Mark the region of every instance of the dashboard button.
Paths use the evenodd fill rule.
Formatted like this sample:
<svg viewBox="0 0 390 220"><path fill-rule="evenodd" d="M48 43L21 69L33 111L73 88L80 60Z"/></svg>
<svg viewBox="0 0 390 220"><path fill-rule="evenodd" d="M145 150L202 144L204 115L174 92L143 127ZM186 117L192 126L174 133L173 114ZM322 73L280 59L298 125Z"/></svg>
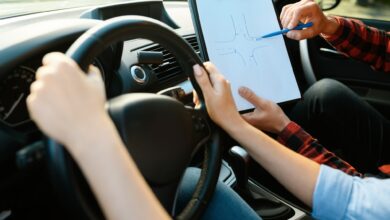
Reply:
<svg viewBox="0 0 390 220"><path fill-rule="evenodd" d="M145 71L142 67L135 65L130 68L130 72L132 77L137 83L141 84L145 84L145 83L147 79L147 75Z"/></svg>

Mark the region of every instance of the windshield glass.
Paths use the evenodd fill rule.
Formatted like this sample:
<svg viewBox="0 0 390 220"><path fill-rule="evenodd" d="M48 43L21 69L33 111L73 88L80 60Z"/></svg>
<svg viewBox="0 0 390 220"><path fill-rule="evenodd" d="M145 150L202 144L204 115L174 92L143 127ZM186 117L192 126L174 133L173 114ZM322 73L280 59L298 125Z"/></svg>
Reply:
<svg viewBox="0 0 390 220"><path fill-rule="evenodd" d="M106 4L118 2L127 2L130 0L0 0L0 18L10 17L27 14L48 11L56 10L61 9L65 9L93 5Z"/></svg>

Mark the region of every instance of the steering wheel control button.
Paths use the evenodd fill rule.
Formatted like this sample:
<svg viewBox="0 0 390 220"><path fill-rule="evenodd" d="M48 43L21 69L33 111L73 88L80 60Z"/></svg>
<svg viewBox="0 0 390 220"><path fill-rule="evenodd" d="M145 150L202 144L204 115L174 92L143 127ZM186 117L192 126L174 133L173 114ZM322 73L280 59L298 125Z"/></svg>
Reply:
<svg viewBox="0 0 390 220"><path fill-rule="evenodd" d="M141 84L145 84L147 80L147 74L143 68L139 66L135 65L130 68L130 72L132 77L137 83Z"/></svg>
<svg viewBox="0 0 390 220"><path fill-rule="evenodd" d="M184 101L185 97L186 99L186 94L184 90L180 87L179 86L175 86L175 87L168 88L158 92L157 94L161 95L165 95L173 98L179 101Z"/></svg>
<svg viewBox="0 0 390 220"><path fill-rule="evenodd" d="M196 132L201 132L206 128L206 124L203 119L202 117L198 116L192 116L193 125Z"/></svg>
<svg viewBox="0 0 390 220"><path fill-rule="evenodd" d="M45 155L45 143L41 141L39 141L27 146L20 150L16 153L16 163L18 168L23 170L28 169L30 169L36 167L41 164L44 159Z"/></svg>

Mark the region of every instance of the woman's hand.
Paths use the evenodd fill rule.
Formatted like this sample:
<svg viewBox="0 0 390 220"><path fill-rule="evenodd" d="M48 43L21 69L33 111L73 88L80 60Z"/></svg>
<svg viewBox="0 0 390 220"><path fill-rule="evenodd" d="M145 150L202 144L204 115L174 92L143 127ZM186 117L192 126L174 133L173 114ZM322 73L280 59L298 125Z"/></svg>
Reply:
<svg viewBox="0 0 390 220"><path fill-rule="evenodd" d="M52 138L68 147L77 146L76 141L92 138L96 135L96 129L105 126L109 118L104 108L106 98L105 93L104 84L98 69L92 66L88 75L83 72L73 60L61 53L49 53L43 59L43 66L38 69L36 75L36 80L31 86L31 92L27 99L27 103L30 115L42 131Z"/></svg>
<svg viewBox="0 0 390 220"><path fill-rule="evenodd" d="M43 58L43 66L38 69L36 76L37 80L31 85L31 93L28 97L27 102L30 115L44 133L65 145L77 162L96 196L102 208L107 219L169 219L169 215L165 211L146 183L123 143L113 123L109 117L104 107L106 101L104 84L98 69L91 67L88 75L84 73L75 62L61 53L50 53Z"/></svg>
<svg viewBox="0 0 390 220"><path fill-rule="evenodd" d="M317 36L318 34L331 35L335 33L339 25L335 19L331 17L327 17L322 11L318 4L311 0L302 0L294 4L291 4L284 6L280 15L281 25L282 23L283 28L287 28L291 29L297 26L300 22L304 23L313 22L313 26L302 30L293 30L288 32L286 36L292 39L298 40L310 38Z"/></svg>
<svg viewBox="0 0 390 220"><path fill-rule="evenodd" d="M201 67L198 65L194 65L194 71L196 79L203 93L208 113L212 120L221 127L228 132L232 128L239 123L243 121L238 112L232 96L230 84L217 69L213 64L208 62L204 64L209 74Z"/></svg>
<svg viewBox="0 0 390 220"><path fill-rule="evenodd" d="M281 132L290 122L290 119L286 116L281 108L277 104L270 101L262 98L258 96L252 91L248 88L244 87L239 88L239 93L242 97L255 106L255 110L253 112L247 113L242 116L248 123L261 130L271 132L276 134Z"/></svg>

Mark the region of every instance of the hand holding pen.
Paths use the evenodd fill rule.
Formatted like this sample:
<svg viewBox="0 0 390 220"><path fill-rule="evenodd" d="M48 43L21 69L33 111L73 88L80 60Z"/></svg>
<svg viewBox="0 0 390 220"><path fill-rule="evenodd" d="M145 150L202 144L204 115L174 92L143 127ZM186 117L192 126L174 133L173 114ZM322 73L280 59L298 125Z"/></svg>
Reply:
<svg viewBox="0 0 390 220"><path fill-rule="evenodd" d="M297 26L291 29L287 28L283 29L279 31L273 32L262 36L255 39L258 41L264 38L268 38L279 35L288 33L289 32L295 30L303 30L304 28L308 28L313 26L313 23L311 22L309 22L305 24L300 24Z"/></svg>
<svg viewBox="0 0 390 220"><path fill-rule="evenodd" d="M322 11L318 4L311 0L302 0L294 4L291 4L284 6L280 15L280 20L282 25L284 29L290 29L286 33L286 37L297 40L305 39L314 37L320 34L329 35L333 35L337 30L339 25L335 18L327 17ZM307 24L311 23L311 26L298 30L293 29L299 27L300 22L302 24Z"/></svg>

